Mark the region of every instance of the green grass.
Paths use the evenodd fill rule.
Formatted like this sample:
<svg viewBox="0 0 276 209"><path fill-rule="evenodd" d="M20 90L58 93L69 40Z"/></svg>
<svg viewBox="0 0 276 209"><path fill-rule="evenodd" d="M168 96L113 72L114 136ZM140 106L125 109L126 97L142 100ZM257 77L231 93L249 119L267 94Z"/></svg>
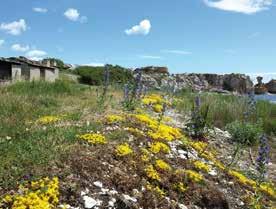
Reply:
<svg viewBox="0 0 276 209"><path fill-rule="evenodd" d="M200 96L202 100L202 109L209 105L208 121L213 125L220 128L224 128L226 125L235 121L244 121L244 113L248 107L245 97L241 96L227 95L218 94L214 93L201 93ZM250 121L255 122L260 121L264 129L268 134L272 135L276 135L275 127L276 121L276 104L269 103L268 101L258 101L256 106L257 110L256 114L250 118ZM178 100L175 103L176 108L180 111L186 114L190 112L193 107L195 98L198 94L187 91L183 91L177 95Z"/></svg>
<svg viewBox="0 0 276 209"><path fill-rule="evenodd" d="M112 101L106 103L107 109L103 110L98 107L95 88L90 87L62 80L53 83L49 83L40 81L36 82L19 82L12 85L0 88L0 105L0 151L1 155L0 162L0 188L13 188L17 182L26 175L39 176L45 176L49 172L48 169L61 162L62 157L70 152L73 147L79 143L77 139L76 135L90 131L99 131L103 128L97 120L103 118L101 115L105 115L105 111L109 111L120 107L119 103L121 99L122 91L116 90L110 87L112 94ZM57 127L53 124L47 125L41 125L36 122L39 118L47 115L62 116L61 121Z"/></svg>

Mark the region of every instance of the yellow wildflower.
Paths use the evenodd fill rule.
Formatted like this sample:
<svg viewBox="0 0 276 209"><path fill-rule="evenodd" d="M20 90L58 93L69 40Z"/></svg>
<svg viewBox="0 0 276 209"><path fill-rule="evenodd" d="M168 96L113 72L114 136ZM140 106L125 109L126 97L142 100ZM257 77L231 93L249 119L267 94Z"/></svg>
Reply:
<svg viewBox="0 0 276 209"><path fill-rule="evenodd" d="M130 146L126 143L125 143L123 144L122 144L118 146L117 146L116 150L116 154L119 156L124 156L129 155L133 153L133 151Z"/></svg>
<svg viewBox="0 0 276 209"><path fill-rule="evenodd" d="M49 178L45 178L38 181L34 182L31 183L31 187L25 187L21 184L21 188L24 188L21 192L20 194L16 194L12 196L6 196L4 199L4 204L7 203L12 203L12 208L15 209L24 209L28 208L35 209L50 209L55 208L59 201L58 199L59 193L58 179L54 177L51 181Z"/></svg>
<svg viewBox="0 0 276 209"><path fill-rule="evenodd" d="M189 179L194 182L199 183L197 182L202 182L203 180L203 176L200 174L192 170L185 170L185 172L188 178Z"/></svg>
<svg viewBox="0 0 276 209"><path fill-rule="evenodd" d="M248 178L244 175L238 172L233 170L229 170L229 175L230 175L237 179L240 183L244 185L251 186L254 188L257 186L255 185L257 185L255 181Z"/></svg>
<svg viewBox="0 0 276 209"><path fill-rule="evenodd" d="M156 94L153 94L146 96L142 99L142 103L145 105L148 105L161 104L165 102L161 95Z"/></svg>
<svg viewBox="0 0 276 209"><path fill-rule="evenodd" d="M189 188L185 186L184 183L180 182L178 184L177 182L174 186L174 188L180 192L182 192L182 193L186 191L186 190Z"/></svg>
<svg viewBox="0 0 276 209"><path fill-rule="evenodd" d="M161 179L158 173L154 168L152 165L150 165L146 167L145 170L146 173L148 177L149 178L154 180L161 181Z"/></svg>
<svg viewBox="0 0 276 209"><path fill-rule="evenodd" d="M155 164L156 168L158 168L162 170L171 170L171 166L167 163L164 161L160 159L159 159L157 160L156 160Z"/></svg>
<svg viewBox="0 0 276 209"><path fill-rule="evenodd" d="M147 181L146 189L150 191L154 192L160 196L162 197L167 193L163 192L165 191L159 188L161 187L157 186L154 186L152 185L148 182Z"/></svg>
<svg viewBox="0 0 276 209"><path fill-rule="evenodd" d="M153 107L153 110L157 113L161 113L163 109L163 106L159 104L155 104Z"/></svg>
<svg viewBox="0 0 276 209"><path fill-rule="evenodd" d="M84 134L79 136L79 138L88 142L92 144L106 144L107 142L107 141L105 137L106 136L100 135L102 134L89 133L88 134Z"/></svg>
<svg viewBox="0 0 276 209"><path fill-rule="evenodd" d="M170 150L169 146L161 142L154 142L154 143L150 145L150 151L155 154L160 153L158 152L169 153L170 151Z"/></svg>
<svg viewBox="0 0 276 209"><path fill-rule="evenodd" d="M193 163L196 169L201 170L208 173L211 169L210 166L203 162L199 161L194 161Z"/></svg>
<svg viewBox="0 0 276 209"><path fill-rule="evenodd" d="M273 186L274 185L266 182L263 182L260 186L260 190L265 193L274 198L276 198L276 188Z"/></svg>
<svg viewBox="0 0 276 209"><path fill-rule="evenodd" d="M46 116L39 118L37 121L38 123L46 125L47 124L55 123L56 122L60 120L61 118L57 116Z"/></svg>
<svg viewBox="0 0 276 209"><path fill-rule="evenodd" d="M163 140L172 141L178 139L182 137L182 135L179 129L178 128L174 128L170 126L163 124L155 125L157 124L154 124L150 125L150 127L152 130L148 132L149 137L150 137L155 140L160 139L158 140Z"/></svg>
<svg viewBox="0 0 276 209"><path fill-rule="evenodd" d="M106 120L108 124L112 124L122 122L124 121L124 117L123 117L119 115L108 115L106 118Z"/></svg>

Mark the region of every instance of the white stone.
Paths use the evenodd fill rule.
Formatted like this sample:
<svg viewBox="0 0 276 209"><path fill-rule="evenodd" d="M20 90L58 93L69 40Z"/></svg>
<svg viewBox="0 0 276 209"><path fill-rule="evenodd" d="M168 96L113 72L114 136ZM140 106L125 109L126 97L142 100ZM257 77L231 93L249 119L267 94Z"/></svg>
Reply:
<svg viewBox="0 0 276 209"><path fill-rule="evenodd" d="M85 208L88 208L89 209L94 207L98 205L98 201L88 196L83 196L84 204Z"/></svg>
<svg viewBox="0 0 276 209"><path fill-rule="evenodd" d="M115 190L113 189L109 191L109 194L114 195L119 193Z"/></svg>
<svg viewBox="0 0 276 209"><path fill-rule="evenodd" d="M97 181L93 183L96 187L102 188L103 186L103 184L99 181Z"/></svg>
<svg viewBox="0 0 276 209"><path fill-rule="evenodd" d="M218 173L214 170L212 170L208 173L212 176L216 176L217 174Z"/></svg>
<svg viewBox="0 0 276 209"><path fill-rule="evenodd" d="M116 200L117 199L113 198L108 202L109 207L114 207Z"/></svg>
<svg viewBox="0 0 276 209"><path fill-rule="evenodd" d="M179 157L179 158L183 159L187 159L187 158L184 154L180 154Z"/></svg>
<svg viewBox="0 0 276 209"><path fill-rule="evenodd" d="M178 153L181 154L187 154L187 151L182 150L178 150Z"/></svg>
<svg viewBox="0 0 276 209"><path fill-rule="evenodd" d="M124 199L129 201L136 202L137 202L137 199L133 197L131 197L128 195L123 194Z"/></svg>
<svg viewBox="0 0 276 209"><path fill-rule="evenodd" d="M182 209L188 209L185 205L181 204L178 204L179 208Z"/></svg>

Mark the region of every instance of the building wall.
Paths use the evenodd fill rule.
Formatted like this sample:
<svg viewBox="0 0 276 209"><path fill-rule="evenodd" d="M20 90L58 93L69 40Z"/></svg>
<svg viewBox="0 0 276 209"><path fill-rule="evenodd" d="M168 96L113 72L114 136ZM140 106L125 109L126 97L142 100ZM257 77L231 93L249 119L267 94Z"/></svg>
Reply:
<svg viewBox="0 0 276 209"><path fill-rule="evenodd" d="M55 70L45 69L45 80L51 82L53 82L58 78L59 74L59 70L57 69Z"/></svg>
<svg viewBox="0 0 276 209"><path fill-rule="evenodd" d="M30 67L30 81L35 80L40 80L40 68L36 67Z"/></svg>
<svg viewBox="0 0 276 209"><path fill-rule="evenodd" d="M0 80L12 79L11 78L11 64L9 63L4 62L0 62Z"/></svg>
<svg viewBox="0 0 276 209"><path fill-rule="evenodd" d="M12 70L11 69L12 73L12 79L13 81L20 80L21 80L21 65L16 65L12 64L11 66Z"/></svg>

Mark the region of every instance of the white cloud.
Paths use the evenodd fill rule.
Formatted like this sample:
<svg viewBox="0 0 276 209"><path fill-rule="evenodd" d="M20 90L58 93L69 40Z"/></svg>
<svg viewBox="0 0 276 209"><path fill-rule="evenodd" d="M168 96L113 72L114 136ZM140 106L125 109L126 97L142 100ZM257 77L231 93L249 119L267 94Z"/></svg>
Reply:
<svg viewBox="0 0 276 209"><path fill-rule="evenodd" d="M163 50L160 52L167 53L175 54L182 55L188 55L193 54L191 52L182 50Z"/></svg>
<svg viewBox="0 0 276 209"><path fill-rule="evenodd" d="M12 50L14 51L21 52L25 52L29 50L31 48L27 45L25 46L18 44L13 44L11 47Z"/></svg>
<svg viewBox="0 0 276 209"><path fill-rule="evenodd" d="M1 23L0 28L0 30L6 31L8 33L12 35L19 35L23 32L27 30L27 25L24 19L20 19L19 21L15 21L10 23Z"/></svg>
<svg viewBox="0 0 276 209"><path fill-rule="evenodd" d="M203 0L206 5L210 7L215 8L222 10L236 12L247 14L252 14L265 10L269 8L269 6L272 6L272 0L221 0L217 1L209 0Z"/></svg>
<svg viewBox="0 0 276 209"><path fill-rule="evenodd" d="M159 56L147 55L140 55L139 57L143 59L161 59L163 58Z"/></svg>
<svg viewBox="0 0 276 209"><path fill-rule="evenodd" d="M43 57L47 55L48 54L44 51L40 50L32 50L28 52L27 51L26 55L29 59L37 61L43 59Z"/></svg>
<svg viewBox="0 0 276 209"><path fill-rule="evenodd" d="M34 7L33 10L34 12L43 13L47 13L48 11L48 9L46 8Z"/></svg>
<svg viewBox="0 0 276 209"><path fill-rule="evenodd" d="M134 26L130 29L125 30L125 33L128 35L145 35L149 34L151 28L151 24L149 20L145 19L146 20L141 21L139 24Z"/></svg>
<svg viewBox="0 0 276 209"><path fill-rule="evenodd" d="M86 16L80 16L80 14L78 10L73 8L70 8L66 10L64 14L65 17L70 20L75 22L79 21L81 23L86 23L88 19Z"/></svg>
<svg viewBox="0 0 276 209"><path fill-rule="evenodd" d="M0 46L2 46L5 42L5 40L1 40L0 38Z"/></svg>
<svg viewBox="0 0 276 209"><path fill-rule="evenodd" d="M77 21L78 20L80 15L77 9L70 8L66 10L64 14L66 18L67 17L69 20L73 21Z"/></svg>

